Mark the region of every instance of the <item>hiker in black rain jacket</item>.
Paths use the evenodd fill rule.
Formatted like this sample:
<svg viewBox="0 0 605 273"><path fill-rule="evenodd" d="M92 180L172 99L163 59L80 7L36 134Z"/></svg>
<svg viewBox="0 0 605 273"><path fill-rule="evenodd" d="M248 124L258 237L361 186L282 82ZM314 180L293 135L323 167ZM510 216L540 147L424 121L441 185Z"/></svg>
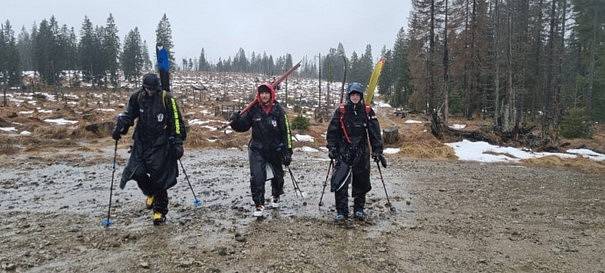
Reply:
<svg viewBox="0 0 605 273"><path fill-rule="evenodd" d="M178 171L177 161L183 156L183 141L187 138L183 119L175 99L167 92L162 90L159 78L154 74L146 74L143 79L143 87L138 91L132 94L129 99L126 111L118 116L115 130L112 135L115 140L119 140L122 135L126 134L130 126L138 119L133 136L134 141L129 160L122 174L120 186L123 190L128 180L135 180L142 191L146 196L146 205L148 209L153 209L152 219L154 224L161 224L165 222L168 209L168 197L167 190L175 185L177 181Z"/></svg>
<svg viewBox="0 0 605 273"><path fill-rule="evenodd" d="M370 153L368 145L369 140L374 160L385 160L382 154L383 144L378 121L374 112L369 105L365 105L363 101L363 86L358 83L349 83L347 90L346 103L340 105L333 115L326 134L329 157L336 161L331 181L331 191L335 193L335 200L337 213L336 220L341 221L347 219L349 214L348 201L348 185L352 180L352 196L354 200L354 217L361 220L365 218L364 208L366 199L366 193L371 190L370 177Z"/></svg>
<svg viewBox="0 0 605 273"><path fill-rule="evenodd" d="M278 208L280 196L284 193L283 189L284 181L284 171L281 165L289 166L291 162L292 150L292 146L289 125L285 110L280 105L276 100L276 94L272 84L264 84L257 88L256 103L249 111L244 113L236 112L231 116L231 128L238 132L244 132L252 128L252 135L249 145L249 160L251 177L250 180L250 186L255 208L253 215L262 218L265 204L265 182L272 176L271 180L272 194L273 198L271 204L273 208Z"/></svg>

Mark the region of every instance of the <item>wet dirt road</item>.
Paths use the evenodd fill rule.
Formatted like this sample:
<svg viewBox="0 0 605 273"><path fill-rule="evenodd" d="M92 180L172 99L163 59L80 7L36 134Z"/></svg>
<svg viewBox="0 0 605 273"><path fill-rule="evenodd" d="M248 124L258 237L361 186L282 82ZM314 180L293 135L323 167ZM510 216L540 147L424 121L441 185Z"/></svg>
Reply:
<svg viewBox="0 0 605 273"><path fill-rule="evenodd" d="M334 225L334 196L327 191L322 208L317 206L329 162L323 153L295 153L292 169L307 197L303 201L294 195L290 178L285 178L285 195L280 209L269 211L264 221L251 218L252 205L249 193L249 177L246 151L237 149L188 151L183 160L196 193L204 202L203 208L195 208L192 203L193 198L183 175L179 176L179 183L169 192L171 205L167 225L156 227L152 225L136 183L130 181L125 190L114 190L113 225L107 231L99 224L107 212L108 189L111 178L112 146L97 152L80 152L75 156L51 154L4 156L0 171L0 265L7 272L339 272L605 272L605 175L601 173L584 173L573 170L465 162L418 160L390 157L391 166L383 171L391 199L398 212L390 213L375 165L372 170L373 189L368 196L368 222L352 221L345 225ZM121 146L116 176L118 182L128 154Z"/></svg>

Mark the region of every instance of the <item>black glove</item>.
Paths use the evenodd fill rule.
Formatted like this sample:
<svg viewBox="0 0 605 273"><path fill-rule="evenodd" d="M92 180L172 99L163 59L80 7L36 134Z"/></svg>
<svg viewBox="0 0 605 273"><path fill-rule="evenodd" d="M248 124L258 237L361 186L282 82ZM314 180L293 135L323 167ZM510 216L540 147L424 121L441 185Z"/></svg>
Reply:
<svg viewBox="0 0 605 273"><path fill-rule="evenodd" d="M387 163L386 159L382 153L380 152L374 152L373 154L372 152L372 157L375 162L378 163L380 162L382 165L382 166L386 168L387 167Z"/></svg>
<svg viewBox="0 0 605 273"><path fill-rule="evenodd" d="M129 127L128 123L127 118L125 115L121 114L116 117L116 125L112 133L112 138L117 141L121 138L121 135L123 135L127 133Z"/></svg>
<svg viewBox="0 0 605 273"><path fill-rule="evenodd" d="M121 131L118 125L117 124L112 133L112 137L115 141L119 141L121 137Z"/></svg>
<svg viewBox="0 0 605 273"><path fill-rule="evenodd" d="M338 153L336 148L331 147L330 149L329 147L329 154L328 154L330 159L336 159L338 157Z"/></svg>
<svg viewBox="0 0 605 273"><path fill-rule="evenodd" d="M282 160L283 165L288 166L291 164L292 158L292 153L288 151L287 150L284 154L283 152L283 162Z"/></svg>
<svg viewBox="0 0 605 273"><path fill-rule="evenodd" d="M175 155L177 159L179 159L183 156L184 152L183 146L183 142L180 138L176 137L170 137L169 140L169 142L174 150Z"/></svg>
<svg viewBox="0 0 605 273"><path fill-rule="evenodd" d="M237 112L233 112L230 117L229 120L230 121L232 122L239 119L240 117L240 111L235 111Z"/></svg>

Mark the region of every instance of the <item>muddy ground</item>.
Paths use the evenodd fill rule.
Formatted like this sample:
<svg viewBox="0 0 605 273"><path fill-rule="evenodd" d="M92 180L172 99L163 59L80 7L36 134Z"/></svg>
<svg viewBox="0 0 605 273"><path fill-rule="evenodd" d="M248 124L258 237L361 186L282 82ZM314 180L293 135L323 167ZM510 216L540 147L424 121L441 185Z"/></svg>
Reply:
<svg viewBox="0 0 605 273"><path fill-rule="evenodd" d="M188 151L183 160L196 192L205 202L202 208L193 207L191 193L183 176L170 192L171 200L168 224L158 227L151 224L149 211L144 209L143 197L132 181L125 190L114 190L113 224L108 230L99 225L107 211L113 147L108 146L88 151L63 149L0 157L0 263L4 271L17 272L605 272L605 174L581 172L569 169L437 160L420 160L390 156L391 167L382 170L392 202L397 211L393 215L386 206L385 194L375 168L372 173L373 190L369 193L368 222L351 221L345 225L334 225L333 194L326 193L323 208L317 205L328 164L326 155L319 153L295 153L292 169L306 195L307 206L293 194L291 180L286 178L286 192L281 209L271 211L264 220L254 220L248 186L247 152L240 149L206 150ZM120 175L127 157L126 146L120 145L116 178Z"/></svg>

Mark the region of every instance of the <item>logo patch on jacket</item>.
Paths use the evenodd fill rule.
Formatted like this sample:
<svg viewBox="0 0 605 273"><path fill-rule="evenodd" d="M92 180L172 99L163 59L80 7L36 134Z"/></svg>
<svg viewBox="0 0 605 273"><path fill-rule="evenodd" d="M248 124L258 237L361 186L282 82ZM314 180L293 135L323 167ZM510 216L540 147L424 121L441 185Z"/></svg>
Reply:
<svg viewBox="0 0 605 273"><path fill-rule="evenodd" d="M162 122L164 118L164 117L163 113L159 113L157 116L157 118L158 122Z"/></svg>
<svg viewBox="0 0 605 273"><path fill-rule="evenodd" d="M273 127L277 127L277 121L275 120L271 120L271 122Z"/></svg>

